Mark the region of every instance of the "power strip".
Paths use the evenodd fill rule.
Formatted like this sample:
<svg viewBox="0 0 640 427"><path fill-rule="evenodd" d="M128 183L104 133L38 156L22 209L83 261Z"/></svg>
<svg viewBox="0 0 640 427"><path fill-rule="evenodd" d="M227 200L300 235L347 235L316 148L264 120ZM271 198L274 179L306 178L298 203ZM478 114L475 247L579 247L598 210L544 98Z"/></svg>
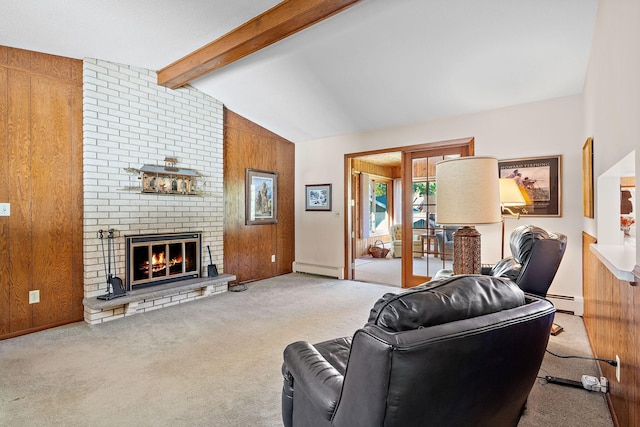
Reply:
<svg viewBox="0 0 640 427"><path fill-rule="evenodd" d="M582 375L581 381L576 381L557 377L547 376L545 378L548 383L556 384L593 391L606 393L608 390L608 381L605 377L601 377L599 381L595 376L586 375Z"/></svg>
<svg viewBox="0 0 640 427"><path fill-rule="evenodd" d="M581 381L577 381L566 379L550 376L546 376L545 378L548 383L558 384L560 385L569 386L582 389L583 385Z"/></svg>

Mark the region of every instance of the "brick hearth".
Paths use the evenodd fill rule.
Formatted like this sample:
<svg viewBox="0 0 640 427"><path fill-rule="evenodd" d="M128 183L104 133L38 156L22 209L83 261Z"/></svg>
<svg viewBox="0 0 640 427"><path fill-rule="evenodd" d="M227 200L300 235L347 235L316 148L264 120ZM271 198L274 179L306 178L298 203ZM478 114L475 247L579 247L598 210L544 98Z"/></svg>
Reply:
<svg viewBox="0 0 640 427"><path fill-rule="evenodd" d="M165 284L128 292L126 296L121 297L110 300L101 300L96 297L86 298L82 301L85 307L85 320L91 324L95 324L162 308L207 297L228 291L228 282L235 280L236 276L225 274L210 278L200 278Z"/></svg>

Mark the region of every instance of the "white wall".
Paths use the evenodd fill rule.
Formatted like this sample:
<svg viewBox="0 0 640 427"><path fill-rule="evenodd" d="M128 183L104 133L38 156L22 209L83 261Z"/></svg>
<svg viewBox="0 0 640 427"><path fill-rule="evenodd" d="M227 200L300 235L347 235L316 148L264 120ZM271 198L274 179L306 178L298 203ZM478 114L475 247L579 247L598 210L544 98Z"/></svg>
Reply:
<svg viewBox="0 0 640 427"><path fill-rule="evenodd" d="M638 24L640 18L640 2L633 0L600 0L594 36L584 92L585 136L594 136L594 175L596 179L632 151L636 149L635 166L636 175L640 168L640 28ZM584 230L598 238L598 232L596 223L597 217L593 220L584 218ZM636 264L640 265L640 252L636 251ZM597 187L594 195L598 199Z"/></svg>
<svg viewBox="0 0 640 427"><path fill-rule="evenodd" d="M524 218L519 221L506 219L506 236L518 225L528 223L568 235L568 247L557 276L549 292L553 294L581 297L581 253L582 207L581 149L584 142L583 99L579 95L447 119L376 131L335 137L296 144L296 261L331 266L344 266L344 154L393 147L398 147L475 136L475 154L491 156L504 159L539 156L562 155L562 218ZM304 184L333 183L333 212L328 213L304 211ZM480 227L482 235L482 261L488 263L500 259L500 225Z"/></svg>

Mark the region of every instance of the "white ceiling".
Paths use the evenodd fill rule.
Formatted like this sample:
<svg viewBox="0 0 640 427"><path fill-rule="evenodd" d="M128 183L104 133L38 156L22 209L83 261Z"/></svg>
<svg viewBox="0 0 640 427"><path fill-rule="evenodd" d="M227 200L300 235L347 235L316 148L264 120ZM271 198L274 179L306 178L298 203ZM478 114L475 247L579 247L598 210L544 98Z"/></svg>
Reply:
<svg viewBox="0 0 640 427"><path fill-rule="evenodd" d="M363 0L358 4L335 16L209 75L192 82L193 86L209 94L237 113L294 142L406 124L582 93L594 26L598 0ZM90 57L158 70L215 39L278 3L270 0L0 0L0 44L76 58Z"/></svg>

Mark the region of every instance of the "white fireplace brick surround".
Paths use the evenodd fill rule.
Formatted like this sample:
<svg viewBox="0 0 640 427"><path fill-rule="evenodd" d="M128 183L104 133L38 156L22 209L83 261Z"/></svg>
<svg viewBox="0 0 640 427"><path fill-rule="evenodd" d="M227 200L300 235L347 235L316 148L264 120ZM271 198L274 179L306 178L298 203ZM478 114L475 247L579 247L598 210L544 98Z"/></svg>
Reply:
<svg viewBox="0 0 640 427"><path fill-rule="evenodd" d="M221 103L189 86L175 90L156 85L157 78L155 71L89 58L83 61L83 98L84 274L84 295L86 299L107 293L105 267L98 230L115 229L115 254L118 277L124 278L124 235L198 231L202 232L201 274L205 276L209 259L206 247L210 246L214 262L222 274L223 258L223 107ZM199 196L183 196L142 194L138 176L127 172L125 168L138 168L145 164L164 165L165 156L178 158L178 167L192 169L202 175L198 180ZM224 284L204 292L166 295L156 300L144 300L144 309L154 309L224 292L228 287ZM99 311L85 306L85 320L92 324L126 316L124 309L112 308Z"/></svg>

